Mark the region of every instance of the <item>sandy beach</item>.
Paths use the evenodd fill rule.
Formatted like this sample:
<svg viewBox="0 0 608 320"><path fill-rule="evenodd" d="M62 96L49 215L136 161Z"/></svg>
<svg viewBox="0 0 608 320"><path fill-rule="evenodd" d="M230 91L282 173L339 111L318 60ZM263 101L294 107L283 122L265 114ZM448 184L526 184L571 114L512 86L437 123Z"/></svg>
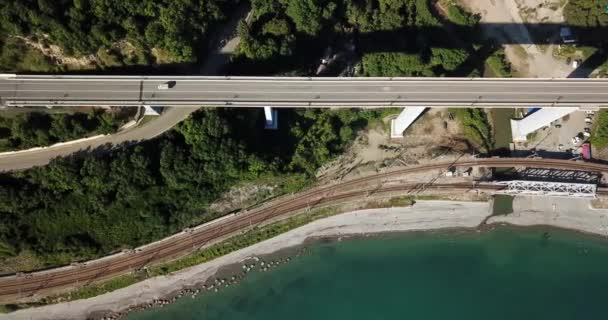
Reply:
<svg viewBox="0 0 608 320"><path fill-rule="evenodd" d="M84 319L92 313L103 311L121 312L131 306L150 302L167 296L182 288L202 283L216 274L223 266L237 264L250 258L269 254L281 249L297 246L303 243L308 239L321 237L372 234L386 232L398 232L463 228L476 228L491 215L490 203L480 202L436 201L418 201L414 206L402 208L387 208L362 210L341 214L318 220L273 238L202 264L187 269L171 275L152 278L116 291L88 299L22 310L6 315L1 315L0 319ZM608 209L591 209L589 200L550 198L546 199L522 197L514 200L514 213L508 215L488 218L488 223L505 223L526 226L542 224L592 233L606 235L608 222Z"/></svg>
<svg viewBox="0 0 608 320"><path fill-rule="evenodd" d="M506 223L519 226L547 225L566 229L570 229L604 236L608 236L608 209L596 209L591 207L590 200L586 199L566 198L544 198L517 196L513 202L513 213L505 216L497 216L489 218L487 223Z"/></svg>
<svg viewBox="0 0 608 320"><path fill-rule="evenodd" d="M84 319L91 313L104 310L117 312L134 305L140 304L164 297L181 288L203 282L214 275L222 266L238 263L250 257L269 254L281 249L299 245L309 238L318 237L398 231L429 230L449 228L473 228L480 224L490 213L489 203L474 202L421 201L412 207L402 208L388 208L361 210L321 219L273 238L246 248L171 275L152 278L123 289L88 299L22 310L6 315L1 315L0 319Z"/></svg>

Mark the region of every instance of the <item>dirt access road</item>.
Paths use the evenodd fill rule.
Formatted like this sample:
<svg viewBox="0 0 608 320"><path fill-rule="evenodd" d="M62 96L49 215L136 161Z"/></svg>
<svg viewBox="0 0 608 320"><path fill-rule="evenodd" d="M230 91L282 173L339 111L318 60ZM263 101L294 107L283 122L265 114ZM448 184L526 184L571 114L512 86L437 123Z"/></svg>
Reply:
<svg viewBox="0 0 608 320"><path fill-rule="evenodd" d="M530 30L525 27L524 23L536 24L549 23L559 24L564 22L563 13L563 8L566 2L559 0L491 0L487 1L471 0L459 0L462 5L470 11L481 15L481 25L492 23L504 23L521 25L517 28L508 28L488 27L482 28L487 37L504 41L510 40L513 44L505 45L505 52L509 60L517 71L518 77L552 77L559 78L574 77L578 74L587 74L585 70L578 70L573 74L573 68L565 63L562 59L556 58L553 54L556 45L541 44L547 39L535 39ZM546 35L555 38L558 34Z"/></svg>

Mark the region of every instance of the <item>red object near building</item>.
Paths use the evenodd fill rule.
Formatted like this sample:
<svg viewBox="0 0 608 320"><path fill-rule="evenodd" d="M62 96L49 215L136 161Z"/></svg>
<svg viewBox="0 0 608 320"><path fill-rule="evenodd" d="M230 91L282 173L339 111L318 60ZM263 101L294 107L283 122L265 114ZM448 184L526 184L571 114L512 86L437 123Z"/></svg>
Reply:
<svg viewBox="0 0 608 320"><path fill-rule="evenodd" d="M586 160L592 159L591 158L591 147L590 143L584 143L582 146L582 158Z"/></svg>

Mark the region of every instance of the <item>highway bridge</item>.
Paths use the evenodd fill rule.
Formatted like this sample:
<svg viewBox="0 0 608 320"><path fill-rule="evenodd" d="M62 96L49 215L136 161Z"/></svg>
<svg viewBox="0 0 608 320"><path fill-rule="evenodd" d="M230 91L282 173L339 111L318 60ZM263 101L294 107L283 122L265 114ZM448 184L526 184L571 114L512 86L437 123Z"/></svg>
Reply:
<svg viewBox="0 0 608 320"><path fill-rule="evenodd" d="M7 106L195 106L268 107L346 107L364 107L368 108L397 106L452 107L502 107L525 106L562 107L597 107L608 103L608 79L537 79L519 78L515 79L469 78L344 78L254 77L166 76L106 76L76 75L25 75L1 74L0 79L0 104ZM167 89L159 89L159 85L167 82L174 82L174 87Z"/></svg>

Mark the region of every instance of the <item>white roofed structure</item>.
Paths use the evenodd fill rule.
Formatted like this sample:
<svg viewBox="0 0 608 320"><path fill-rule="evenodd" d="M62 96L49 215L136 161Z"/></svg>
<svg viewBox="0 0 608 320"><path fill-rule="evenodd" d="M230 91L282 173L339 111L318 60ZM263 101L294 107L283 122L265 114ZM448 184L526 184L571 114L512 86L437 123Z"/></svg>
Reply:
<svg viewBox="0 0 608 320"><path fill-rule="evenodd" d="M408 127L423 113L426 107L406 107L398 116L397 118L391 121L391 138L399 138L403 137L403 134Z"/></svg>
<svg viewBox="0 0 608 320"><path fill-rule="evenodd" d="M543 108L531 114L520 120L511 120L511 128L513 140L515 142L521 142L526 141L526 137L528 134L548 125L552 122L561 118L579 109L576 107L553 107L551 108Z"/></svg>

